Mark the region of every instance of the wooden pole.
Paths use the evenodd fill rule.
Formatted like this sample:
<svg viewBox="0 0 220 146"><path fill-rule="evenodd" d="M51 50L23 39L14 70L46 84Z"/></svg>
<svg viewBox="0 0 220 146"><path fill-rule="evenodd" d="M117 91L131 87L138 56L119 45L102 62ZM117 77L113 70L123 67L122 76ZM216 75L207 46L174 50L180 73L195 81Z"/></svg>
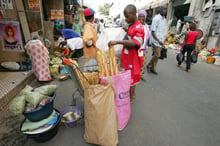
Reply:
<svg viewBox="0 0 220 146"><path fill-rule="evenodd" d="M40 14L41 18L40 16L41 20L41 23L42 27L43 37L45 37L45 33L44 24L44 17L42 7L43 7L42 4L42 0L39 0L40 4Z"/></svg>
<svg viewBox="0 0 220 146"><path fill-rule="evenodd" d="M21 23L21 25L23 32L25 40L26 41L30 40L31 38L29 27L27 20L26 14L25 13L23 1L15 0L15 2L14 0L17 11L19 19Z"/></svg>

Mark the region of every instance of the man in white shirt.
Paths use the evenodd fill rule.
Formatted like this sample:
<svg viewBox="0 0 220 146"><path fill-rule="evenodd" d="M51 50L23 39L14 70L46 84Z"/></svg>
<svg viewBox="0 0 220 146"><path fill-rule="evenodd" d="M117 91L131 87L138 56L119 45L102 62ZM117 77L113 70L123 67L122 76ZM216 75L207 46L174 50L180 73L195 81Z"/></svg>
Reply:
<svg viewBox="0 0 220 146"><path fill-rule="evenodd" d="M62 42L61 44L64 46L65 44L70 50L70 52L68 56L66 57L73 58L78 58L82 56L83 56L83 43L82 38L78 37L74 38L68 39L67 40Z"/></svg>
<svg viewBox="0 0 220 146"><path fill-rule="evenodd" d="M153 49L153 54L154 54L151 60L147 66L147 71L150 72L151 72L156 75L158 74L155 69L158 62L158 60L161 54L161 49L163 45L163 42L165 38L166 34L166 19L165 17L167 13L167 8L166 6L162 6L161 8L160 6L160 11L153 19L151 27L151 32L150 41L152 45Z"/></svg>

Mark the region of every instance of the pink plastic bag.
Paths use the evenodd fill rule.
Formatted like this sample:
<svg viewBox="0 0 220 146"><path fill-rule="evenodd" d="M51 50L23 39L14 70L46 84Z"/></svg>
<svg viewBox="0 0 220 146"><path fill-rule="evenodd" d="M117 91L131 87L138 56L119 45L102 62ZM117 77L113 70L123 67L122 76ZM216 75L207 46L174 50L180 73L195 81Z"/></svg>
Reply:
<svg viewBox="0 0 220 146"><path fill-rule="evenodd" d="M114 87L115 97L115 104L117 117L118 125L118 130L120 131L124 129L128 123L130 118L131 113L130 104L130 92L131 78L131 74L130 70L126 71L122 71L119 75L116 75L112 77L100 77L101 83L101 84L112 83L113 83Z"/></svg>

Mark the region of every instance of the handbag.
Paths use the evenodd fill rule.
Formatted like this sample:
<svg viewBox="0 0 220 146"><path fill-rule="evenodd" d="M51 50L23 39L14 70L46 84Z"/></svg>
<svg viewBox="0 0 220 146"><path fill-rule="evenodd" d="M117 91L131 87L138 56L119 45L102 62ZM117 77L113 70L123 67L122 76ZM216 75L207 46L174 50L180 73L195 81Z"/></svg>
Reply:
<svg viewBox="0 0 220 146"><path fill-rule="evenodd" d="M176 57L177 62L180 63L183 61L184 55L183 56L182 52L181 52L177 54Z"/></svg>
<svg viewBox="0 0 220 146"><path fill-rule="evenodd" d="M163 60L163 59L167 58L167 49L163 47L162 47L161 51L161 55L160 55L159 59Z"/></svg>
<svg viewBox="0 0 220 146"><path fill-rule="evenodd" d="M161 49L161 54L159 58L159 59L163 60L163 59L167 58L167 49L163 47ZM152 56L154 56L154 50L152 53Z"/></svg>
<svg viewBox="0 0 220 146"><path fill-rule="evenodd" d="M191 55L191 62L193 63L197 63L198 57L198 52L193 52Z"/></svg>

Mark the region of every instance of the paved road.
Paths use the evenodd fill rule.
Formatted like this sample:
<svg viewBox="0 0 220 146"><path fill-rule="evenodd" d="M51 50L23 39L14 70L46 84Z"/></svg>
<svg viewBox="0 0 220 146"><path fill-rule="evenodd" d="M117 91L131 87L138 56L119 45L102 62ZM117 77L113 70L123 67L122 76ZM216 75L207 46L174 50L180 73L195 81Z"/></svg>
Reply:
<svg viewBox="0 0 220 146"><path fill-rule="evenodd" d="M169 55L167 61L160 61L158 67L158 76L151 74L146 74L147 82L141 82L137 88L137 97L135 101L131 106L132 110L132 115L130 121L125 130L119 133L119 146L220 146L220 67L214 65L210 65L200 61L198 64L193 65L190 73L184 72L185 66L184 63L180 69L176 67L175 57L173 52L169 52ZM83 140L84 129L83 124L75 128L71 129L65 128L62 124L57 135L55 138L48 142L43 144L38 144L32 141L28 141L33 146L84 146L89 145ZM71 101L71 95L74 88L73 82L70 80L60 83L60 87L57 92L57 97L55 107L59 109L60 108Z"/></svg>

